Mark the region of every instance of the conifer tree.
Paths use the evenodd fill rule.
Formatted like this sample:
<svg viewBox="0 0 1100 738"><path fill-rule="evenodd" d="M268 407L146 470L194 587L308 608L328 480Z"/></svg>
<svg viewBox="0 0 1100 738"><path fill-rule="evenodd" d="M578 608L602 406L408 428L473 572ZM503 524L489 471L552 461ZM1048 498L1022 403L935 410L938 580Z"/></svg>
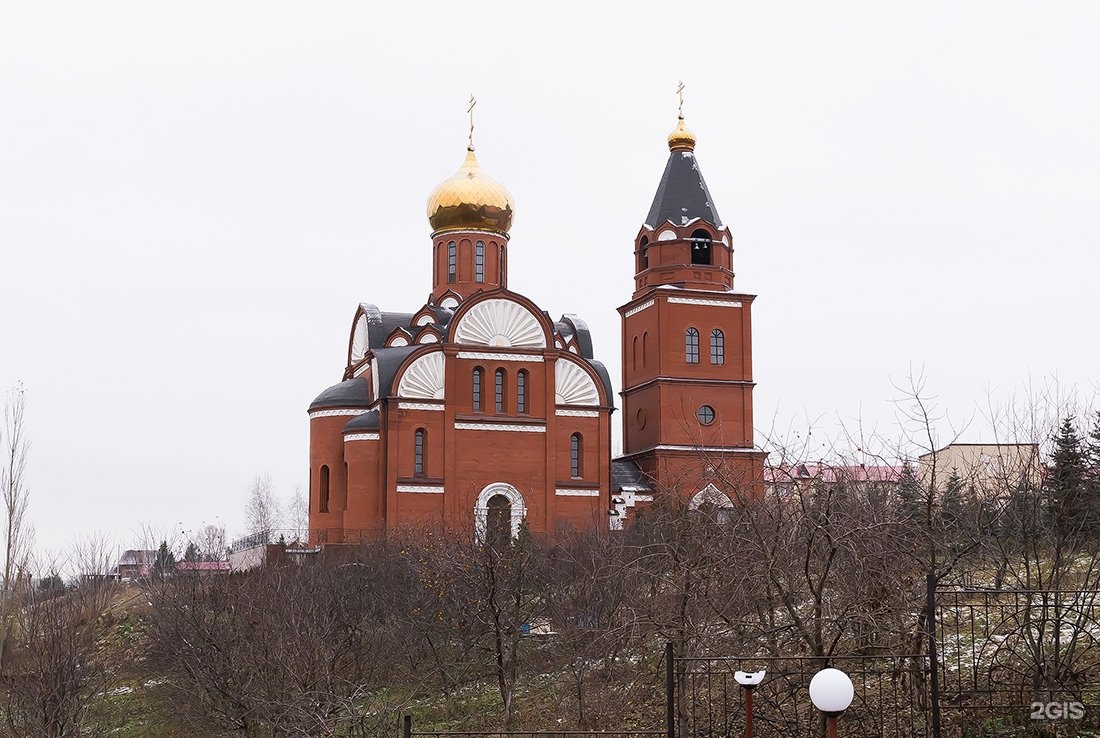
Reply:
<svg viewBox="0 0 1100 738"><path fill-rule="evenodd" d="M903 520L918 522L925 519L925 509L926 501L922 492L921 485L914 472L912 465L904 463L897 490L899 501L899 513Z"/></svg>
<svg viewBox="0 0 1100 738"><path fill-rule="evenodd" d="M194 542L189 542L185 550L184 557L184 561L191 562L196 562L200 560L201 556L199 549Z"/></svg>
<svg viewBox="0 0 1100 738"><path fill-rule="evenodd" d="M176 564L175 555L169 548L166 541L162 541L158 549L153 566L153 575L159 577L171 573L175 568Z"/></svg>
<svg viewBox="0 0 1100 738"><path fill-rule="evenodd" d="M939 518L944 527L949 528L957 524L964 517L964 505L965 484L957 469L953 468L945 486L939 513Z"/></svg>
<svg viewBox="0 0 1100 738"><path fill-rule="evenodd" d="M1055 437L1047 484L1048 499L1056 528L1063 532L1083 530L1091 526L1092 506L1085 484L1085 452L1073 418L1067 417L1063 421Z"/></svg>

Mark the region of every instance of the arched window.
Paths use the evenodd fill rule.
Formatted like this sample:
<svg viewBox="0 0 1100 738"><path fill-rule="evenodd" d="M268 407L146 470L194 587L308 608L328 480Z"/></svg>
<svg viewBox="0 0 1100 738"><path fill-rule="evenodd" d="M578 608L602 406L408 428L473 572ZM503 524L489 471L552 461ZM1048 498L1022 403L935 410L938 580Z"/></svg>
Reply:
<svg viewBox="0 0 1100 738"><path fill-rule="evenodd" d="M692 233L691 238L691 264L711 265L711 239L709 234L704 230L700 229Z"/></svg>
<svg viewBox="0 0 1100 738"><path fill-rule="evenodd" d="M686 363L693 364L699 363L699 331L693 327L689 327L686 331L685 336L685 349Z"/></svg>
<svg viewBox="0 0 1100 738"><path fill-rule="evenodd" d="M526 400L527 382L528 374L526 370L520 370L517 374L517 402L516 409L517 413L527 413L527 404Z"/></svg>
<svg viewBox="0 0 1100 738"><path fill-rule="evenodd" d="M505 248L503 244L499 248L498 262L499 272L499 278L498 282L501 286L505 285L506 268L505 259Z"/></svg>
<svg viewBox="0 0 1100 738"><path fill-rule="evenodd" d="M319 498L319 512L325 513L329 512L330 491L330 474L328 465L323 465L320 469Z"/></svg>
<svg viewBox="0 0 1100 738"><path fill-rule="evenodd" d="M482 368L478 367L473 370L472 393L472 410L479 413L482 409L482 380L483 372Z"/></svg>
<svg viewBox="0 0 1100 738"><path fill-rule="evenodd" d="M648 258L648 238L643 236L640 242L639 248L640 254L640 270L648 269L649 265Z"/></svg>
<svg viewBox="0 0 1100 738"><path fill-rule="evenodd" d="M485 274L485 243L477 240L475 248L475 282L484 282Z"/></svg>
<svg viewBox="0 0 1100 738"><path fill-rule="evenodd" d="M645 368L647 363L648 341L648 332L644 331L642 337L642 367Z"/></svg>
<svg viewBox="0 0 1100 738"><path fill-rule="evenodd" d="M632 340L632 370L637 370L638 346L638 337L634 336Z"/></svg>
<svg viewBox="0 0 1100 738"><path fill-rule="evenodd" d="M580 478L583 474L583 457L582 438L580 434L574 433L571 437L570 446L571 476L575 478Z"/></svg>
<svg viewBox="0 0 1100 738"><path fill-rule="evenodd" d="M423 475L425 472L424 457L424 451L426 432L424 429L418 429L415 431L414 454L414 473L417 475Z"/></svg>
<svg viewBox="0 0 1100 738"><path fill-rule="evenodd" d="M502 369L497 369L495 373L495 411L501 413L505 411L504 395L505 387L505 371Z"/></svg>
<svg viewBox="0 0 1100 738"><path fill-rule="evenodd" d="M456 281L457 263L456 244L453 240L448 243L448 283L453 283Z"/></svg>
<svg viewBox="0 0 1100 738"><path fill-rule="evenodd" d="M711 331L710 346L710 362L715 365L720 365L724 364L724 333L719 329L715 329Z"/></svg>

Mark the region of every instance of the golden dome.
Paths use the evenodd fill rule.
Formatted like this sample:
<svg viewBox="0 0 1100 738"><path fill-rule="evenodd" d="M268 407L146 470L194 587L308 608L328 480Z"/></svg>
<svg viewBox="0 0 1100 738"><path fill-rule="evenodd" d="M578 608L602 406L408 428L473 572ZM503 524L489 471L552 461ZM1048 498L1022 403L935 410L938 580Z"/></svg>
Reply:
<svg viewBox="0 0 1100 738"><path fill-rule="evenodd" d="M513 220L513 205L512 198L504 187L487 175L478 163L471 147L463 164L456 174L438 185L428 199L427 214L434 233L461 230L487 230L507 235Z"/></svg>
<svg viewBox="0 0 1100 738"><path fill-rule="evenodd" d="M685 126L683 117L679 117L677 128L668 136L668 143L671 151L683 150L690 151L694 150L696 139L695 135Z"/></svg>

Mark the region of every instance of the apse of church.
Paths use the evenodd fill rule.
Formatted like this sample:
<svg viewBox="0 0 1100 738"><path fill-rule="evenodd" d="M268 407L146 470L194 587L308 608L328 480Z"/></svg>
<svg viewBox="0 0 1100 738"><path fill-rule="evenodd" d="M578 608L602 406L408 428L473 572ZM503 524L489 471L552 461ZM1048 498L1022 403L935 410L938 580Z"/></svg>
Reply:
<svg viewBox="0 0 1100 738"><path fill-rule="evenodd" d="M511 194L480 167L471 139L462 167L433 190L428 201L432 274L428 302L409 312L390 312L362 302L353 315L343 380L320 394L310 406L310 539L317 544L367 540L385 529L409 525L436 526L483 536L488 528L510 527L514 534L524 522L533 533L618 529L663 490L683 487L693 497L728 494L701 468L699 450L718 456L747 478L758 477L762 457L752 450L750 296L733 292L732 243L711 202L694 157L694 140L681 121L669 139L670 158L645 224L636 238L635 296L620 309L623 321L624 456L612 461L610 423L616 405L608 371L595 357L593 339L583 319L568 313L557 319L508 286L508 252L515 209Z"/></svg>

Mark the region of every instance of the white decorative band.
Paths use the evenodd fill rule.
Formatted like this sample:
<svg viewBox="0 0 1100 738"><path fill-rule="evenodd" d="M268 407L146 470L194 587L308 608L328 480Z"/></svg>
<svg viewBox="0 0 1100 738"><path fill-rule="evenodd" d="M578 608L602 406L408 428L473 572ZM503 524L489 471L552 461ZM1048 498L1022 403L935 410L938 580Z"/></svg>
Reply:
<svg viewBox="0 0 1100 738"><path fill-rule="evenodd" d="M458 430L480 430L521 432L546 433L546 426L534 425L523 425L496 423L456 423L454 427Z"/></svg>
<svg viewBox="0 0 1100 738"><path fill-rule="evenodd" d="M654 498L652 494L638 494L634 496L636 501L645 502L652 502Z"/></svg>
<svg viewBox="0 0 1100 738"><path fill-rule="evenodd" d="M653 447L657 450L690 451L715 452L736 453L756 453L755 449L743 448L719 447L694 446L686 445L671 445L664 444Z"/></svg>
<svg viewBox="0 0 1100 738"><path fill-rule="evenodd" d="M740 308L743 304L739 301L710 300L704 299L671 297L668 299L668 303L714 306L734 308Z"/></svg>
<svg viewBox="0 0 1100 738"><path fill-rule="evenodd" d="M309 419L327 417L350 416L358 416L368 411L364 409L346 408L336 409L314 411L309 413Z"/></svg>
<svg viewBox="0 0 1100 738"><path fill-rule="evenodd" d="M459 351L457 357L461 359L469 359L489 361L509 361L539 363L543 362L543 357L539 355L511 354L496 353L469 351Z"/></svg>
<svg viewBox="0 0 1100 738"><path fill-rule="evenodd" d="M417 493L440 494L444 494L444 486L405 485L397 485L396 491L400 493Z"/></svg>
<svg viewBox="0 0 1100 738"><path fill-rule="evenodd" d="M569 489L557 488L554 493L558 496L593 497L598 497L601 492L597 489Z"/></svg>
<svg viewBox="0 0 1100 738"><path fill-rule="evenodd" d="M599 411L593 410L585 410L563 409L558 408L555 412L555 415L567 417L599 417Z"/></svg>
<svg viewBox="0 0 1100 738"><path fill-rule="evenodd" d="M633 315L641 312L655 304L655 301L652 299L640 305L625 312L624 316L629 317Z"/></svg>
<svg viewBox="0 0 1100 738"><path fill-rule="evenodd" d="M399 409L406 410L420 410L443 411L445 406L441 403L405 402L399 402Z"/></svg>
<svg viewBox="0 0 1100 738"><path fill-rule="evenodd" d="M375 441L380 440L380 433L359 433L357 434L349 434L344 436L344 441L346 442L362 440L366 440Z"/></svg>

